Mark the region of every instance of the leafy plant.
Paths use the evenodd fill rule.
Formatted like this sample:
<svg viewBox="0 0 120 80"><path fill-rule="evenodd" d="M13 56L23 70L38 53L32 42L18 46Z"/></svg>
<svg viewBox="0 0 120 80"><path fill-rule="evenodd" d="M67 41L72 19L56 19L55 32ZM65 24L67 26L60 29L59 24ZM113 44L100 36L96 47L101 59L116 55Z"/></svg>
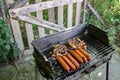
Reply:
<svg viewBox="0 0 120 80"><path fill-rule="evenodd" d="M116 43L118 45L120 42L119 37L120 39L120 33L119 35L120 29L120 2L117 0L115 0L111 2L111 7L110 5L109 9L107 9L104 13L106 13L106 15L104 14L104 17L108 18L106 19L105 20L108 25L109 25L109 29L107 30L110 35L110 39L111 41ZM109 14L109 15L108 16L108 14Z"/></svg>
<svg viewBox="0 0 120 80"><path fill-rule="evenodd" d="M4 61L6 61L6 62L11 59L15 58L18 54L19 53L19 49L17 47L16 43L11 41L11 38L12 34L8 25L4 23L4 21L0 19L0 63Z"/></svg>
<svg viewBox="0 0 120 80"><path fill-rule="evenodd" d="M88 23L91 23L97 26L100 26L98 27L108 32L109 38L110 43L116 43L117 45L120 44L120 32L119 34L120 30L120 1L118 0L105 0L107 1L101 0L96 0L92 1L94 0L89 0L90 2L94 2L94 5L93 5L95 9L96 9L99 14L103 19L106 25L108 26L107 29L104 28L98 20L92 13L91 15L91 11L87 10L87 15L86 19ZM103 3L102 5L98 3Z"/></svg>
<svg viewBox="0 0 120 80"><path fill-rule="evenodd" d="M115 39L116 31L117 30L113 27L110 28L105 31L108 33L110 43L113 43Z"/></svg>

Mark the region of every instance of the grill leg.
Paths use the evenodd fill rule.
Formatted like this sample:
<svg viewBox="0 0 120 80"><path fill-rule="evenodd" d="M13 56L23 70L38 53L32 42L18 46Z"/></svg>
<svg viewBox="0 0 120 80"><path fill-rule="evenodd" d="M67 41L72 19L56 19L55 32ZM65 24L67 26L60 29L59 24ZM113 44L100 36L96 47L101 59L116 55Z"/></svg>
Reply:
<svg viewBox="0 0 120 80"><path fill-rule="evenodd" d="M40 80L38 79L39 75L39 67L38 69L37 64L35 60L35 80Z"/></svg>
<svg viewBox="0 0 120 80"><path fill-rule="evenodd" d="M109 80L109 60L106 64L106 80Z"/></svg>

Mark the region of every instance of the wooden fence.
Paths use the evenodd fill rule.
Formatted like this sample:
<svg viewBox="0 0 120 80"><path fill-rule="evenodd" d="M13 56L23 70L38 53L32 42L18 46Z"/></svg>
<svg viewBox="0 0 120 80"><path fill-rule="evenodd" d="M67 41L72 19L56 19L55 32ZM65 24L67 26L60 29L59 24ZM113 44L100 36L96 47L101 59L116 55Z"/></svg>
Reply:
<svg viewBox="0 0 120 80"><path fill-rule="evenodd" d="M102 22L100 17L99 16L91 6L87 0L51 0L46 1L44 0L32 0L32 2L28 0L19 0L15 2L14 0L6 0L7 5L9 8L9 12L10 16L11 26L14 36L14 38L17 43L17 44L21 51L27 51L31 53L33 52L33 48L31 44L31 41L40 37L43 37L50 34L54 34L59 31L61 31L67 28L71 28L71 27L79 25L81 23L85 23L85 20L86 6L90 7L92 11L97 17L101 22L103 24L105 23L103 22ZM23 21L20 21L21 20Z"/></svg>

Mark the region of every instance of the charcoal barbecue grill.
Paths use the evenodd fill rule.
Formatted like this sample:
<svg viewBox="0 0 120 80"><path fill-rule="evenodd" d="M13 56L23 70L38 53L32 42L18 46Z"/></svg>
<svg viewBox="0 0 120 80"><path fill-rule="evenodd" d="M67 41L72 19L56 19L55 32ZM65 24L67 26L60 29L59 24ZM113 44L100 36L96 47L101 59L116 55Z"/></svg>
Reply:
<svg viewBox="0 0 120 80"><path fill-rule="evenodd" d="M76 27L69 30L68 30L55 34L45 37L33 41L32 44L34 48L35 52L34 51L33 55L36 61L37 65L37 66L39 69L39 71L42 75L43 76L48 79L55 80L76 80L80 77L86 75L84 74L88 74L96 69L96 68L105 63L107 63L106 72L106 80L108 80L109 68L109 60L111 59L113 52L114 54L114 49L109 44L108 36L106 32L98 28L93 25L89 24L83 24L81 25ZM52 57L52 53L53 47L56 43L58 43L66 45L66 42L75 37L81 38L80 39L85 41L87 47L86 50L89 54L90 53L92 59L91 61L81 65L79 68L74 71L70 71L68 72L64 71L60 65L56 60L56 59Z"/></svg>

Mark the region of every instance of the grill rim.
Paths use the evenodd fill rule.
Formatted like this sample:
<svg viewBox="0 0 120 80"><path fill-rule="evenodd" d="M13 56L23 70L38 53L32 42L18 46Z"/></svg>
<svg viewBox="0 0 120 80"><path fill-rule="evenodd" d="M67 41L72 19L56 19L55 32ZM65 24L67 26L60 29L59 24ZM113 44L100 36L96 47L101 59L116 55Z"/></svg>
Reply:
<svg viewBox="0 0 120 80"><path fill-rule="evenodd" d="M34 48L36 53L37 52L38 56L40 54L41 56L43 56L43 60L45 62L45 64L48 62L44 59L44 56L43 53L41 52L43 48L44 49L43 47L42 49L38 48L39 46L37 46L38 44L37 44L39 42L39 40L43 40L48 38L49 39L49 37L54 36L59 34L61 34L65 32L66 33L66 31L60 32L59 33L45 37L43 37L44 38L38 39L38 40L34 40L34 41L32 41L32 44ZM81 34L83 34L87 29L90 29L88 27L91 26L91 24L82 24L82 26L83 28L80 28L84 30L81 30ZM51 75L52 73L51 71L48 70L48 72L50 73L50 77L49 78L53 75ZM71 31L73 31L74 32L75 29L77 28L71 29ZM106 61L101 59L100 61ZM78 28L81 27L81 26L76 27ZM93 36L93 34L91 34L92 36L95 37L95 36ZM51 44L53 45L57 43ZM70 31L70 30L67 30ZM99 62L99 61L96 61ZM107 45L109 45L107 44ZM104 31L103 31L104 32ZM77 34L78 35L78 34ZM37 42L37 43L36 43ZM107 55L108 56L108 55ZM109 55L110 56L110 55ZM94 65L94 64L93 64ZM92 65L91 65L92 66ZM81 71L81 70L80 71ZM47 71L46 72L47 72Z"/></svg>

